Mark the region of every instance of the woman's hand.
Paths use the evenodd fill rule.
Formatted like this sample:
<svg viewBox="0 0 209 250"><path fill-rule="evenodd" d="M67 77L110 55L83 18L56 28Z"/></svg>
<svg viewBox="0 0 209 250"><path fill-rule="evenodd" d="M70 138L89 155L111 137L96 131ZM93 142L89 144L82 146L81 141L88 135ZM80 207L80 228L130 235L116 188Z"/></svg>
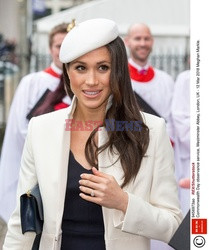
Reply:
<svg viewBox="0 0 209 250"><path fill-rule="evenodd" d="M122 190L120 186L118 184L113 176L103 173L99 171L94 167L92 168L93 174L82 174L81 176L81 180L79 181L81 193L80 194L81 198L82 198L87 201L93 202L102 206L109 208L117 209L122 211L125 214L127 208L128 200L128 194Z"/></svg>

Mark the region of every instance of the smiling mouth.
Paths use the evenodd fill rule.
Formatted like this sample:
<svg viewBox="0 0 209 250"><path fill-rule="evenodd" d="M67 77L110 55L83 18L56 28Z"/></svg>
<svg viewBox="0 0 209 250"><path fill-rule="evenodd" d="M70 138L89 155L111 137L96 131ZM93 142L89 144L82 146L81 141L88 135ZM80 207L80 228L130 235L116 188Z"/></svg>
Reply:
<svg viewBox="0 0 209 250"><path fill-rule="evenodd" d="M94 91L84 91L86 90L83 91L85 95L91 96L95 96L99 94L101 91L102 90Z"/></svg>

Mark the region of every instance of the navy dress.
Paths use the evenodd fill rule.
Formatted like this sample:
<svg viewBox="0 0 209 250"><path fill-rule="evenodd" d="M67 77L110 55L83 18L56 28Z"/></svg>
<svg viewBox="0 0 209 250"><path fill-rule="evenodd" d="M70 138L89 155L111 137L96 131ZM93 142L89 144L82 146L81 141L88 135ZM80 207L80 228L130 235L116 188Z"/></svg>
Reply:
<svg viewBox="0 0 209 250"><path fill-rule="evenodd" d="M70 152L69 162L68 169L68 174L67 187L65 201L63 217L62 224L62 239L61 250L105 250L104 231L104 226L101 206L94 203L83 200L79 195L80 191L79 186L80 175L83 173L92 173L92 171L84 168L76 161L71 151Z"/></svg>

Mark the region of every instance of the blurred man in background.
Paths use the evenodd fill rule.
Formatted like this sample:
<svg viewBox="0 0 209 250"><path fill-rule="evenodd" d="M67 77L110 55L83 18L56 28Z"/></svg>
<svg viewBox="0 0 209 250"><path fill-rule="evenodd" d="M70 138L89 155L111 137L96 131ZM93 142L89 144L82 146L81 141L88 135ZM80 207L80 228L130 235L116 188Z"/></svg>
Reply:
<svg viewBox="0 0 209 250"><path fill-rule="evenodd" d="M153 47L154 40L149 27L146 25L141 23L137 23L130 26L128 33L124 40L130 54L129 63L130 77L131 75L133 89L136 94L140 106L143 111L162 117L166 120L167 124L167 130L171 140L173 140L173 136L171 116L171 106L174 86L174 82L172 77L165 72L161 70L155 68L150 65L149 61L149 57Z"/></svg>
<svg viewBox="0 0 209 250"><path fill-rule="evenodd" d="M0 239L3 241L6 230L7 223L16 205L16 192L21 161L21 157L24 143L30 118L45 113L69 106L71 102L70 98L66 95L62 78L62 64L59 59L59 53L61 44L67 33L68 24L64 23L58 25L52 29L49 35L49 45L52 62L49 68L42 71L26 75L21 81L17 89L11 106L5 133L0 162Z"/></svg>

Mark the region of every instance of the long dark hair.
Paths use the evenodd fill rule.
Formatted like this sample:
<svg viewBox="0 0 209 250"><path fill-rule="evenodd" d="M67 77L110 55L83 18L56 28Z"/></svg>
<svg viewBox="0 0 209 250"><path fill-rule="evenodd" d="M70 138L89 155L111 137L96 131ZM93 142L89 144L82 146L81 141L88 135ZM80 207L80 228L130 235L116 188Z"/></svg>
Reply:
<svg viewBox="0 0 209 250"><path fill-rule="evenodd" d="M110 85L113 98L112 99L112 104L108 111L107 111L103 125L106 126L106 122L111 120L120 121L125 121L129 122L134 121L140 121L140 131L136 131L133 129L121 131L117 131L116 127L112 130L107 131L109 139L105 144L100 147L97 146L95 142L95 137L97 130L93 131L87 141L85 148L85 156L90 165L98 167L98 154L108 148L109 148L111 153L115 153L115 148L119 154L119 159L121 162L124 173L124 180L122 186L123 187L128 184L131 180L135 178L140 168L142 160L145 155L149 142L149 130L143 120L139 107L132 89L128 66L128 61L125 46L123 40L118 36L114 41L106 45L111 57L111 66ZM63 74L67 92L70 90L70 82L65 67L63 67Z"/></svg>

